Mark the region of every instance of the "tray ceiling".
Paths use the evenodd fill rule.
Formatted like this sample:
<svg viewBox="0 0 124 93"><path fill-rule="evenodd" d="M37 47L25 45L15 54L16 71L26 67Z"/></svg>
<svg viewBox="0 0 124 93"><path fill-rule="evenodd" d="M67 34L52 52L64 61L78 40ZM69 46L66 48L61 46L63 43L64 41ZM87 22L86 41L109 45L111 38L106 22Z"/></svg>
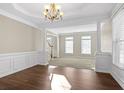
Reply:
<svg viewBox="0 0 124 93"><path fill-rule="evenodd" d="M89 20L94 20L99 19L103 17L109 17L116 4L112 3L63 3L59 4L61 7L61 9L64 13L63 19L62 21L52 22L54 23L49 23L49 22L44 20L44 15L43 17L42 13L44 9L44 5L45 7L46 3L17 3L13 4L7 3L6 4L2 3L0 5L0 10L2 10L8 13L18 17L26 21L39 27L52 28L56 28L68 26L78 25L82 25L82 22Z"/></svg>

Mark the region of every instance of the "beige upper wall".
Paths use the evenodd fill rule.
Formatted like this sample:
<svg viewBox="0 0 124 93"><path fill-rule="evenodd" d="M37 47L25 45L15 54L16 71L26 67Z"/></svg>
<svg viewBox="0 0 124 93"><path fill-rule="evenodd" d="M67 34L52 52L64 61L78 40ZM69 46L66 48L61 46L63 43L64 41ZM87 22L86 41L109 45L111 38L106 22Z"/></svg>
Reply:
<svg viewBox="0 0 124 93"><path fill-rule="evenodd" d="M0 15L0 53L5 53L18 52L22 52L38 50L43 50L45 41L45 31L41 31L28 25L22 23L14 20L7 17L3 16ZM104 52L111 52L112 50L112 38L111 21L109 20L105 20L104 23L105 23L102 27L101 44L101 50ZM63 50L64 44L62 46L60 43L60 56L65 56L65 54L61 51L65 51ZM63 42L62 39L61 35L60 38L60 42ZM78 55L79 57L79 54L75 54L76 56ZM77 46L80 46L78 43ZM48 32L51 34L54 34L52 33ZM96 39L96 35L95 38L93 39ZM78 36L77 40L79 38ZM58 51L57 53L59 53Z"/></svg>
<svg viewBox="0 0 124 93"><path fill-rule="evenodd" d="M45 46L44 47L45 43L44 45L45 41L45 32L43 31L39 31L41 30L34 29L35 33L34 31L35 35L34 33L35 37L35 45L34 43L35 47L35 50L37 50L40 51L38 50L42 51L43 50Z"/></svg>
<svg viewBox="0 0 124 93"><path fill-rule="evenodd" d="M112 52L112 29L111 20L107 19L105 21L104 19L101 29L101 51L104 52Z"/></svg>
<svg viewBox="0 0 124 93"><path fill-rule="evenodd" d="M5 53L18 52L22 52L33 51L43 47L42 39L40 37L41 33L42 32L34 28L19 22L4 16L0 16L0 53ZM40 36L39 34L40 32Z"/></svg>

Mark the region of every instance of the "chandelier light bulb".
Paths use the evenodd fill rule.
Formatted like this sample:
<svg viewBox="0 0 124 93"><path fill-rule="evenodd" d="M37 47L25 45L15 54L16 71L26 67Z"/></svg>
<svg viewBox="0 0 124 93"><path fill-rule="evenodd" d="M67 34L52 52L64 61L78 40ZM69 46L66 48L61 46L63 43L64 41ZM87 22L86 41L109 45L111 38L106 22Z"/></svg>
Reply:
<svg viewBox="0 0 124 93"><path fill-rule="evenodd" d="M42 13L46 16L48 14L45 12Z"/></svg>
<svg viewBox="0 0 124 93"><path fill-rule="evenodd" d="M63 16L65 14L62 12L60 12L60 15Z"/></svg>
<svg viewBox="0 0 124 93"><path fill-rule="evenodd" d="M54 7L58 10L60 10L62 8L58 5L57 5Z"/></svg>
<svg viewBox="0 0 124 93"><path fill-rule="evenodd" d="M51 7L49 5L45 5L45 10L47 10Z"/></svg>

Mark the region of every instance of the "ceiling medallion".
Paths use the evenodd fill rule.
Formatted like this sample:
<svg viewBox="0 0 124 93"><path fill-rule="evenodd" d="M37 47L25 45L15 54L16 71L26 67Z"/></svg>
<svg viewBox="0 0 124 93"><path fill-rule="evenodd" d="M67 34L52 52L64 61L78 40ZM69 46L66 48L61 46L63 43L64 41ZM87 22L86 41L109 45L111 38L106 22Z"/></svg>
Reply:
<svg viewBox="0 0 124 93"><path fill-rule="evenodd" d="M44 18L52 22L58 20L62 20L63 14L63 12L61 12L60 7L60 6L54 3L52 3L50 4L45 6L45 11L44 9L43 15L46 17Z"/></svg>

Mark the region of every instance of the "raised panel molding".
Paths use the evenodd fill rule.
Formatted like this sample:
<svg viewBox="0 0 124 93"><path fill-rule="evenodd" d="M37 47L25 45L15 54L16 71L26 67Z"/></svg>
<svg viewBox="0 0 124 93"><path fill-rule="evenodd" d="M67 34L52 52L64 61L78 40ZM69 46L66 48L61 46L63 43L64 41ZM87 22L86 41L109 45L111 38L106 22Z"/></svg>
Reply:
<svg viewBox="0 0 124 93"><path fill-rule="evenodd" d="M113 64L112 63L111 74L114 78L119 84L124 90L124 69L120 69L120 68Z"/></svg>
<svg viewBox="0 0 124 93"><path fill-rule="evenodd" d="M11 72L11 60L10 59L12 58L8 57L0 57L0 75L4 76L4 75L9 73L7 72Z"/></svg>
<svg viewBox="0 0 124 93"><path fill-rule="evenodd" d="M19 56L14 56L13 59L13 68L16 72L16 69L18 71L23 69L26 68L26 56L24 55L17 55Z"/></svg>
<svg viewBox="0 0 124 93"><path fill-rule="evenodd" d="M31 52L26 52L14 53L4 54L0 54L0 78L13 73L20 71L33 66L38 65L46 65L45 62L44 58L45 56L43 52L39 51L35 51Z"/></svg>
<svg viewBox="0 0 124 93"><path fill-rule="evenodd" d="M99 53L96 53L96 57L95 68L96 72L101 72L110 73L111 68L110 70L110 68L112 63L112 57L111 53L108 53L103 52Z"/></svg>

